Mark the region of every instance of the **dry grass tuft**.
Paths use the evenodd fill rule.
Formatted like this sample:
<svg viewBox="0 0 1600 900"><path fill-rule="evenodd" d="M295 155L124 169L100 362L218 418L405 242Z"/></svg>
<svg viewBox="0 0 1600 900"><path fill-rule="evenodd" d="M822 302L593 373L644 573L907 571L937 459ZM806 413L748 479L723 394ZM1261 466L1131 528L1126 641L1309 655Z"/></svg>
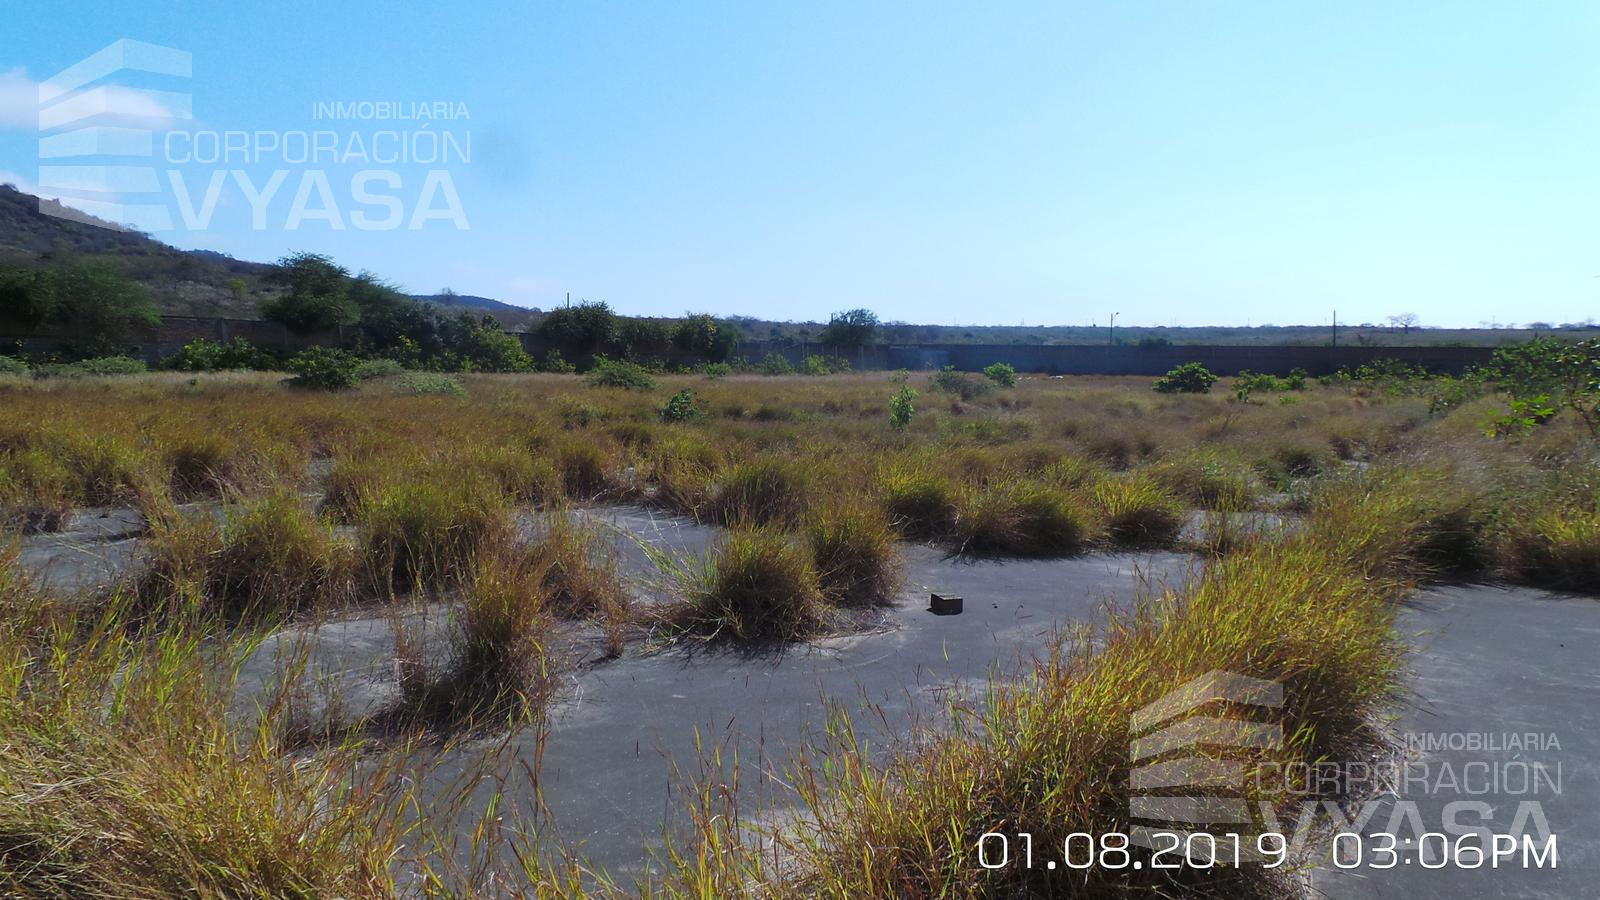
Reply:
<svg viewBox="0 0 1600 900"><path fill-rule="evenodd" d="M805 530L822 594L832 603L838 605L856 605L885 602L892 599L900 583L899 555L894 534L881 510L863 503L840 503L826 506L812 513L806 524Z"/></svg>
<svg viewBox="0 0 1600 900"><path fill-rule="evenodd" d="M679 571L685 600L666 613L664 624L671 630L709 638L726 638L742 641L793 641L818 633L828 624L827 608L813 564L805 547L783 532L768 528L745 528L733 530L708 557Z"/></svg>

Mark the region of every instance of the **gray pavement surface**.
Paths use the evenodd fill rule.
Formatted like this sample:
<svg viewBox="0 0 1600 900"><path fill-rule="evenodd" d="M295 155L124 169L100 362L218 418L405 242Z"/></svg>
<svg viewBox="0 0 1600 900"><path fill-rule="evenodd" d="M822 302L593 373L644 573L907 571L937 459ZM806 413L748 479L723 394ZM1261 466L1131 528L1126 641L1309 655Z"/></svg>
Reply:
<svg viewBox="0 0 1600 900"><path fill-rule="evenodd" d="M1369 819L1357 829L1365 834L1361 867L1343 870L1327 865L1313 873L1314 889L1332 898L1600 898L1600 602L1591 597L1569 597L1526 588L1467 585L1433 587L1418 593L1400 614L1400 629L1413 639L1408 705L1397 724L1403 755L1391 796L1377 800ZM1534 866L1519 840L1516 851L1474 869L1472 852L1441 854L1439 838L1429 838L1426 859L1418 847L1425 832L1448 834L1452 847L1463 830L1530 836L1540 849L1547 834L1556 836L1557 865ZM1393 838L1399 852L1392 868L1377 869L1392 858L1379 850Z"/></svg>

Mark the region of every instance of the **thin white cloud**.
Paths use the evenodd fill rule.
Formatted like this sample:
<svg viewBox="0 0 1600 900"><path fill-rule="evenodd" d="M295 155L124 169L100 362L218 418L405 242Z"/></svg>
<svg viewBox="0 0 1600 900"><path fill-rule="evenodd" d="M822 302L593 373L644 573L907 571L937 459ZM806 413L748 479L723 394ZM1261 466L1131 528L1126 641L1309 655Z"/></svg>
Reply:
<svg viewBox="0 0 1600 900"><path fill-rule="evenodd" d="M116 85L86 88L86 92L103 91L103 108L108 111L97 116L96 123L106 125L124 124L160 130L179 127L186 118L163 103L158 94ZM17 129L37 131L40 119L40 83L29 76L24 68L0 72L0 129ZM72 103L70 98L61 102Z"/></svg>
<svg viewBox="0 0 1600 900"><path fill-rule="evenodd" d="M19 68L0 73L0 128L17 128L36 129L38 120L39 84L27 76L25 70Z"/></svg>

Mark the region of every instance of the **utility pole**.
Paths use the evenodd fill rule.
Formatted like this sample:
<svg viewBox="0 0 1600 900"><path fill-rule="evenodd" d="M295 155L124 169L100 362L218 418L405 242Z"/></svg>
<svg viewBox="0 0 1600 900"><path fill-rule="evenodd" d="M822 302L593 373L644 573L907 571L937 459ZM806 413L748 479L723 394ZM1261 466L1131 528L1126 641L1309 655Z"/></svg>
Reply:
<svg viewBox="0 0 1600 900"><path fill-rule="evenodd" d="M1108 345L1114 346L1114 334L1115 318L1121 313L1117 312L1113 312L1110 319Z"/></svg>
<svg viewBox="0 0 1600 900"><path fill-rule="evenodd" d="M1337 311L1333 310L1332 331L1332 346L1337 347Z"/></svg>

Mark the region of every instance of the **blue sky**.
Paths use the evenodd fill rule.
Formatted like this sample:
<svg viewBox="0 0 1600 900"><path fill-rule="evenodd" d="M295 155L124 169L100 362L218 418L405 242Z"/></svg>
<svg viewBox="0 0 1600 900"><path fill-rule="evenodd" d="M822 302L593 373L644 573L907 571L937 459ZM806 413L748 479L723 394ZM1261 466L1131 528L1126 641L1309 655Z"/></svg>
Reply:
<svg viewBox="0 0 1600 900"><path fill-rule="evenodd" d="M1592 3L1274 3L717 3L479 2L464 4L10 0L0 38L0 170L26 183L38 176L37 126L15 108L28 87L122 37L191 51L193 78L164 86L193 94L194 129L379 131L385 123L314 120L318 100L464 103L469 117L428 125L471 137L471 162L447 166L469 228L431 220L417 230L339 231L318 220L287 231L285 211L308 166L295 165L262 230L230 181L210 225L157 236L260 260L307 248L426 292L442 287L547 308L565 296L606 300L622 312L670 315L692 310L799 320L864 305L888 320L964 324L1103 324L1114 310L1123 324L1309 324L1372 321L1409 311L1431 325L1582 320L1596 314L1600 291L1600 7ZM324 167L342 217L351 217L353 164ZM395 193L410 215L425 167L407 166ZM173 166L197 197L216 165ZM246 170L263 181L277 166L265 161Z"/></svg>

